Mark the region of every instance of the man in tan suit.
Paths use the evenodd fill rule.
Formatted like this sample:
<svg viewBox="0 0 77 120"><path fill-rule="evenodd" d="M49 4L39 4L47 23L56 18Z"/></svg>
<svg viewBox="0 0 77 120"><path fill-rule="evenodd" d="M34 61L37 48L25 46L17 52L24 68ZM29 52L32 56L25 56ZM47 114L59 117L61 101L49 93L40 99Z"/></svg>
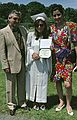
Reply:
<svg viewBox="0 0 77 120"><path fill-rule="evenodd" d="M8 107L10 110L10 115L14 115L15 113L15 111L17 104L15 97L15 85L17 85L17 95L18 105L22 108L27 109L27 106L25 102L25 77L26 79L25 74L25 63L26 57L25 59L26 47L27 31L23 26L20 26L21 13L15 10L14 10L9 14L8 19L8 25L4 28L0 30L0 59L2 64L2 68L4 71L6 75L7 80L6 81L6 87L7 103Z"/></svg>

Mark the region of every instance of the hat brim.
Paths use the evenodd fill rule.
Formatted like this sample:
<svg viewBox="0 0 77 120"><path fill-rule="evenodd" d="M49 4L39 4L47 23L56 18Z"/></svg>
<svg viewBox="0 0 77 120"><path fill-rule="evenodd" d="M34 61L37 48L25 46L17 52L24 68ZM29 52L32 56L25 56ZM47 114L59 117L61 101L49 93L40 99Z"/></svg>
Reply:
<svg viewBox="0 0 77 120"><path fill-rule="evenodd" d="M37 20L41 19L43 21L47 21L47 17L45 13L39 13L41 14L37 14L32 16L31 17L34 22Z"/></svg>

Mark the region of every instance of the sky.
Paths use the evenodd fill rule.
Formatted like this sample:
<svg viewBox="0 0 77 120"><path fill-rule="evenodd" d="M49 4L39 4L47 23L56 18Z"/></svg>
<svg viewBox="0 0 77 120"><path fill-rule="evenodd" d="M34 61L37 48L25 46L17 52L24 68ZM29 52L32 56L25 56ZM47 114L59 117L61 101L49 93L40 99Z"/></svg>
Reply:
<svg viewBox="0 0 77 120"><path fill-rule="evenodd" d="M64 6L64 8L68 8L68 7L72 8L77 9L77 0L0 0L1 3L6 3L10 2L20 4L25 4L25 5L33 1L35 1L40 2L40 3L45 5L46 6L50 6L52 4L60 4Z"/></svg>

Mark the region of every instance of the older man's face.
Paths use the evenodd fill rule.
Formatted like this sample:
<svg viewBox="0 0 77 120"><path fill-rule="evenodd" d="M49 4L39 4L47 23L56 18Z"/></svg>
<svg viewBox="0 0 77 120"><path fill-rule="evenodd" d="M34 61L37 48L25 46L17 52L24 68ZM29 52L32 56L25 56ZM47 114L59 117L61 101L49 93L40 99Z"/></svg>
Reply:
<svg viewBox="0 0 77 120"><path fill-rule="evenodd" d="M15 14L11 14L11 16L10 14L8 18L9 24L12 28L13 27L17 26L20 22L20 17Z"/></svg>

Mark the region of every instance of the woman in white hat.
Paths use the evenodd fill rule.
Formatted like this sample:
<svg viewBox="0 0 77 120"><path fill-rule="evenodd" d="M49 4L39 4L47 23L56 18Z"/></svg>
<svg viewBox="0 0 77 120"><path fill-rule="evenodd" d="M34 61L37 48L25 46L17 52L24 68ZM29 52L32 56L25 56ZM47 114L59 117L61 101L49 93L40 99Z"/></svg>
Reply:
<svg viewBox="0 0 77 120"><path fill-rule="evenodd" d="M26 86L26 95L27 99L28 99L34 103L34 104L33 108L37 110L42 109L40 110L45 110L45 104L47 101L47 91L48 75L48 58L41 58L39 55L39 44L40 39L46 39L48 38L47 25L47 17L44 13L40 13L42 14L38 14L30 17L34 20L34 24L35 30L34 32L30 32L28 35L27 44L27 59L28 69L27 73Z"/></svg>

